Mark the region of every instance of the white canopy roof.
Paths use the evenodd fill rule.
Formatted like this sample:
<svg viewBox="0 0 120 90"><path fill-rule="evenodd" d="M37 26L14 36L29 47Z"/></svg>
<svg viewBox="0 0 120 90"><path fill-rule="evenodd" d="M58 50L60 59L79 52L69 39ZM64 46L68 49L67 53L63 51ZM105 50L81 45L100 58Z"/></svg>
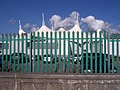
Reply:
<svg viewBox="0 0 120 90"><path fill-rule="evenodd" d="M26 32L25 33L22 29L20 30L19 31L19 35L25 34Z"/></svg>
<svg viewBox="0 0 120 90"><path fill-rule="evenodd" d="M81 31L82 31L82 30L78 24L77 24L71 29L67 31L73 32L74 30L74 32Z"/></svg>
<svg viewBox="0 0 120 90"><path fill-rule="evenodd" d="M39 32L48 32L53 31L46 26L47 25L42 25L39 30L36 31L36 33Z"/></svg>
<svg viewBox="0 0 120 90"><path fill-rule="evenodd" d="M50 29L45 25L44 14L42 14L43 21L42 22L42 26L38 29L40 30L38 30L34 33L43 32L51 32L53 30Z"/></svg>
<svg viewBox="0 0 120 90"><path fill-rule="evenodd" d="M73 32L74 30L74 32L81 31L82 31L82 30L79 25L79 18L78 14L76 14L77 16L77 20L75 26L71 29L67 31Z"/></svg>
<svg viewBox="0 0 120 90"><path fill-rule="evenodd" d="M58 30L58 32L62 32L67 31L63 28L61 28Z"/></svg>

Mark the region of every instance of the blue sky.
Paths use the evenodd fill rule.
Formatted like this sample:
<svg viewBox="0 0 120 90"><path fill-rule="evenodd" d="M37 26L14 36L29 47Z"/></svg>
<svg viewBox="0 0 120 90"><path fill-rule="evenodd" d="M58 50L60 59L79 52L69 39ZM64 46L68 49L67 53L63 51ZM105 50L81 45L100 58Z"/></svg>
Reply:
<svg viewBox="0 0 120 90"><path fill-rule="evenodd" d="M0 0L0 34L3 33L17 33L18 31L18 21L20 18L23 28L28 22L31 26L31 27L35 25L40 28L42 19L41 14L44 13L45 13L45 20L48 27L50 27L50 18L54 15L59 15L63 20L71 14L71 12L75 11L79 13L80 14L80 18L85 18L89 16L94 16L95 18L96 19L105 21L103 22L108 22L111 26L112 24L112 28L117 28L117 30L119 30L120 24L120 0ZM27 29L26 31L28 31Z"/></svg>

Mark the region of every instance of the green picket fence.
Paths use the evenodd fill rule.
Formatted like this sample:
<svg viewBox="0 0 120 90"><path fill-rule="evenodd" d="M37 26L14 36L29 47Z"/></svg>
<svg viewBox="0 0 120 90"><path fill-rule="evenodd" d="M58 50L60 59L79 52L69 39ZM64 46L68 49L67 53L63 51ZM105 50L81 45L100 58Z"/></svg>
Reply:
<svg viewBox="0 0 120 90"><path fill-rule="evenodd" d="M36 33L18 35L14 34L14 35L9 34L3 35L2 36L0 43L1 64L0 71L3 72L33 72L54 73L119 73L120 61L120 49L119 51L120 41L119 34L112 34L110 37L109 33L105 32L94 32L96 33L90 32L44 32L38 33L40 32Z"/></svg>

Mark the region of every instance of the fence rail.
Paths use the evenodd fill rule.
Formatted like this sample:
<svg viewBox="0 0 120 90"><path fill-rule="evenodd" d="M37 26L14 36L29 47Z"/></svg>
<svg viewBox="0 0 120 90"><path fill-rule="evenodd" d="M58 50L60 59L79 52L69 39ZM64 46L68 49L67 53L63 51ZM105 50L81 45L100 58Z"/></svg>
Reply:
<svg viewBox="0 0 120 90"><path fill-rule="evenodd" d="M94 32L96 33L90 32L43 32L39 33L40 32L36 33L18 35L14 34L15 35L9 35L7 34L2 36L0 43L0 59L1 57L0 66L1 72L39 72L54 73L58 72L61 73L65 72L70 73L118 73L120 72L119 67L120 69L120 51L119 47L120 45L120 41L119 34L112 34L110 37L109 33L105 32Z"/></svg>

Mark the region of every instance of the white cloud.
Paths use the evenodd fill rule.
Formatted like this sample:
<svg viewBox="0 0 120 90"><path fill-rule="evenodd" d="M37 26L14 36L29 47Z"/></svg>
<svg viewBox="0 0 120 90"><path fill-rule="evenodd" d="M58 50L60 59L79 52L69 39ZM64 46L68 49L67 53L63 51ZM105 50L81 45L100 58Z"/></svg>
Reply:
<svg viewBox="0 0 120 90"><path fill-rule="evenodd" d="M111 33L120 33L120 27L118 26L114 26L116 25L109 24L108 28L106 28L106 31L109 31Z"/></svg>
<svg viewBox="0 0 120 90"><path fill-rule="evenodd" d="M32 25L31 31L34 32L38 30L40 28L38 26L34 24L35 25Z"/></svg>
<svg viewBox="0 0 120 90"><path fill-rule="evenodd" d="M69 16L64 19L60 18L62 17L58 15L53 15L50 19L51 24L53 24L55 30L56 30L62 27L62 28L67 29L71 28L72 27L76 24L77 18L77 14L79 17L79 13L75 11L73 11Z"/></svg>
<svg viewBox="0 0 120 90"><path fill-rule="evenodd" d="M99 29L106 31L109 31L111 33L120 33L119 29L117 28L115 28L117 27L109 23L102 20L99 20L97 19L93 16L89 16L85 18L81 18L81 22L87 24L86 26L88 30L91 30L95 31Z"/></svg>
<svg viewBox="0 0 120 90"><path fill-rule="evenodd" d="M81 19L82 23L86 23L88 28L91 30L104 29L108 28L109 27L109 23L105 22L102 20L95 19L95 17L93 16L89 16L85 18L83 18Z"/></svg>
<svg viewBox="0 0 120 90"><path fill-rule="evenodd" d="M120 31L117 30L119 29L110 28L107 30L111 33L120 33Z"/></svg>
<svg viewBox="0 0 120 90"><path fill-rule="evenodd" d="M103 20L99 19L97 19L93 16L88 16L84 18L80 18L79 20L82 27L82 25L88 30L92 30L97 31L95 30L100 29L116 33L117 32L119 32L117 27L116 29L113 24L112 26L110 23L109 23ZM77 15L79 18L80 14L78 12L74 11L69 15L69 16L63 19L62 18L61 16L57 15L53 15L50 19L51 24L53 24L54 29L57 30L62 27L63 28L67 30L73 27L77 22ZM34 32L39 29L38 25L34 24L27 23L24 25L24 29L29 30L33 32ZM120 24L118 27L120 28ZM83 30L84 32L84 28L82 28Z"/></svg>
<svg viewBox="0 0 120 90"><path fill-rule="evenodd" d="M30 23L26 23L24 26L25 29L30 29L31 27Z"/></svg>
<svg viewBox="0 0 120 90"><path fill-rule="evenodd" d="M120 27L120 25L117 26Z"/></svg>
<svg viewBox="0 0 120 90"><path fill-rule="evenodd" d="M11 18L8 22L12 24L15 24L17 21L13 18Z"/></svg>
<svg viewBox="0 0 120 90"><path fill-rule="evenodd" d="M30 23L26 23L24 26L24 29L29 30L33 32L37 31L39 28L37 25L38 24L33 24L31 25Z"/></svg>

